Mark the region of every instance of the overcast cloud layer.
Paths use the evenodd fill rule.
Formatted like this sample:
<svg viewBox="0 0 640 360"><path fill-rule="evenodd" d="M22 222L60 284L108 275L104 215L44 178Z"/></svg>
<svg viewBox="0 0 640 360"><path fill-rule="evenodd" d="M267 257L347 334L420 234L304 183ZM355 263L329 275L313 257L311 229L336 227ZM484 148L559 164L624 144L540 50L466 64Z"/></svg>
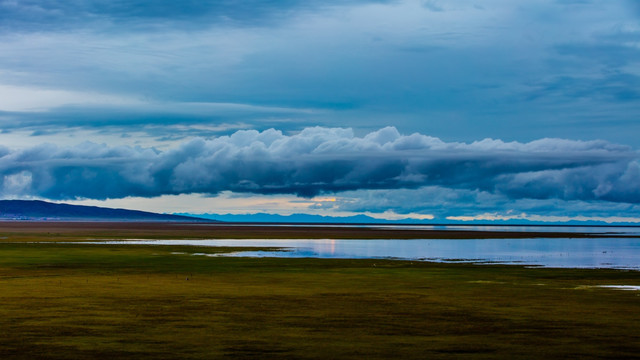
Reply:
<svg viewBox="0 0 640 360"><path fill-rule="evenodd" d="M293 194L305 197L357 190L419 188L426 186L484 192L514 200L526 199L595 200L635 204L640 203L640 166L637 153L628 147L601 141L574 141L558 139L544 139L523 143L487 139L472 143L446 143L437 138L420 134L402 135L393 127L384 128L361 137L354 136L352 129L314 127L290 136L273 129L260 132L254 130L242 131L209 140L193 139L167 151L125 146L115 147L88 142L74 147L62 147L47 144L21 150L3 149L0 158L3 196L9 197L21 195L36 196L52 199L97 199L193 193L215 194L225 191L265 194Z"/></svg>
<svg viewBox="0 0 640 360"><path fill-rule="evenodd" d="M461 1L414 0L382 1L353 0L349 1L180 1L31 0L25 1L0 0L0 125L5 132L67 135L69 127L93 130L93 136L134 132L157 139L195 136L203 124L214 130L199 135L228 134L240 128L298 130L309 126L352 127L359 135L392 124L401 131L433 134L449 140L470 142L487 137L527 142L539 138L554 137L584 140L602 139L638 147L640 100L640 11L636 1L583 0ZM184 132L174 131L179 124Z"/></svg>

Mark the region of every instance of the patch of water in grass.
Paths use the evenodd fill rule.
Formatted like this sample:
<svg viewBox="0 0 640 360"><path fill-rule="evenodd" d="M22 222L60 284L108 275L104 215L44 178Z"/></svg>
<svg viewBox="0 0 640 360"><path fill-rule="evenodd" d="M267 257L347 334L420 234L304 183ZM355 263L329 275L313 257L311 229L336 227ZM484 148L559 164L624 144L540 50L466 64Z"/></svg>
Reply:
<svg viewBox="0 0 640 360"><path fill-rule="evenodd" d="M613 289L618 290L623 290L640 291L640 286L630 285L601 285L597 287Z"/></svg>

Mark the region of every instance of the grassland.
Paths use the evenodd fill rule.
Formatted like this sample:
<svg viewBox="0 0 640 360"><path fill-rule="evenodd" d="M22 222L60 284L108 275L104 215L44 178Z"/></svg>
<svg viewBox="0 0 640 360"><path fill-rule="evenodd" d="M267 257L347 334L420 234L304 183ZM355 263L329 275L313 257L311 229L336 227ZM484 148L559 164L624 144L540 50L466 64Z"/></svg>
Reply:
<svg viewBox="0 0 640 360"><path fill-rule="evenodd" d="M201 359L222 358L245 359L393 359L581 358L586 359L640 358L640 292L608 289L598 285L640 285L640 271L527 268L516 266L452 264L375 260L260 259L197 256L193 253L234 251L234 248L203 248L184 246L135 246L46 243L30 243L41 238L50 240L110 235L85 229L82 233L51 235L51 231L5 229L0 247L0 359ZM111 228L112 236L122 235L120 229Z"/></svg>

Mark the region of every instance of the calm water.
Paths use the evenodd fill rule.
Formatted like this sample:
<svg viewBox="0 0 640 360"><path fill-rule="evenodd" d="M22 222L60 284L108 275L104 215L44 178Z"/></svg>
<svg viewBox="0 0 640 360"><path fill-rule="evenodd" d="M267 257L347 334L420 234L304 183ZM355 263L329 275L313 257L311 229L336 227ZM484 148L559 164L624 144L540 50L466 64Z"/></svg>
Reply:
<svg viewBox="0 0 640 360"><path fill-rule="evenodd" d="M431 230L456 230L479 231L507 231L530 232L555 232L578 233L610 234L629 235L640 235L640 226L554 226L550 225L546 226L538 226L534 225L528 226L519 226L512 225L508 226L502 225L423 225L378 225L373 227L381 228L400 229Z"/></svg>
<svg viewBox="0 0 640 360"><path fill-rule="evenodd" d="M242 251L222 256L265 257L362 258L385 258L443 262L457 262L523 264L551 267L640 269L640 238L577 239L568 238L554 239L537 239L467 239L463 240L435 239L399 240L395 239L379 240L287 239L217 240L147 240L103 241L94 243L125 244L183 245L250 247L281 247L283 251Z"/></svg>
<svg viewBox="0 0 640 360"><path fill-rule="evenodd" d="M320 227L351 228L355 227L364 228L390 229L413 230L450 230L483 231L507 231L530 232L555 232L578 233L610 234L629 235L636 235L640 236L640 225L636 226L599 226L547 225L444 225L406 224L363 224L359 225L349 224L286 224L264 223L257 223L253 224L241 224L249 227L255 226L292 227Z"/></svg>

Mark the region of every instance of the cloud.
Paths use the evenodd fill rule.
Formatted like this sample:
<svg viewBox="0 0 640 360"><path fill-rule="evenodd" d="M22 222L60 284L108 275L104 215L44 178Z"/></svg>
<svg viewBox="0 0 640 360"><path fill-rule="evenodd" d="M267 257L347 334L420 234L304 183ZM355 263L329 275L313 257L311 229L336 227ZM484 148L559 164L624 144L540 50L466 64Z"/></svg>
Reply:
<svg viewBox="0 0 640 360"><path fill-rule="evenodd" d="M179 125L190 126L199 126L203 128L219 127L226 121L239 122L260 119L285 119L292 116L312 116L320 111L308 108L291 108L235 103L193 102L157 102L129 97L120 97L107 94L52 90L13 86L4 86L0 84L0 125L3 130L16 129L40 130L45 127L66 132L71 127L98 128L118 128L119 133L124 126L130 130L147 126Z"/></svg>
<svg viewBox="0 0 640 360"><path fill-rule="evenodd" d="M20 195L38 196L50 199L101 199L134 196L149 197L162 195L200 193L213 195L225 191L264 194L293 194L305 197L346 191L380 189L415 189L427 186L470 191L503 196L510 200L525 199L551 199L640 203L640 166L637 153L628 147L601 141L574 141L558 139L545 139L524 143L487 139L471 143L445 142L437 138L420 134L402 135L392 126L358 137L351 129L312 127L290 136L272 128L265 131L245 130L212 139L197 138L165 151L150 148L106 145L87 142L77 146L65 147L48 144L17 150L6 150L0 158L0 174L4 180L3 196L15 196L10 190L20 188Z"/></svg>
<svg viewBox="0 0 640 360"><path fill-rule="evenodd" d="M278 1L262 0L230 1L208 0L187 0L178 2L167 0L137 0L129 1L91 0L31 0L25 1L3 0L0 3L0 18L1 28L23 31L65 30L90 27L153 27L159 24L185 27L204 26L213 23L223 23L247 26L262 25L285 19L292 12L316 9L325 6L343 6L355 3L369 3L384 2L379 0L364 0L342 1L328 0L317 2L298 0L284 0Z"/></svg>
<svg viewBox="0 0 640 360"><path fill-rule="evenodd" d="M208 122L217 125L241 122L205 108L189 113L166 111L153 106L133 109L121 104L108 109L68 104L91 95L97 102L111 104L128 100L160 104L168 108L185 103L238 104L296 109L320 109L320 114L299 113L272 119L261 111L240 114L249 128L285 127L277 121L288 121L287 130L299 130L312 124L326 126L348 126L362 132L393 124L403 131L418 131L467 142L481 136L526 141L543 137L582 139L600 138L638 146L638 123L633 115L639 112L637 71L634 67L638 60L636 15L625 2L585 1L490 1L479 6L471 0L453 2L414 0L392 1L300 1L171 1L0 0L0 76L5 94L18 88L41 93L1 104L0 108L13 113L0 115L11 120L2 124L33 124L83 126L121 124L135 126L168 122L186 124ZM40 106L48 109L37 114L15 111ZM507 126L517 118L518 126ZM599 121L583 122L586 117ZM51 107L63 101L62 107Z"/></svg>
<svg viewBox="0 0 640 360"><path fill-rule="evenodd" d="M95 93L77 92L61 90L32 88L21 86L12 86L0 84L0 111L7 112L40 112L57 107L82 104L89 105L133 106L142 104L143 102L127 97L121 97Z"/></svg>
<svg viewBox="0 0 640 360"><path fill-rule="evenodd" d="M451 216L447 217L448 220L465 221L497 221L520 220L525 220L537 222L549 222L560 223L574 221L593 221L609 223L640 223L640 218L636 217L622 216L583 216L579 215L575 216L560 216L538 215L533 215L524 213L516 214L509 214L505 215L496 213L487 213L473 216Z"/></svg>
<svg viewBox="0 0 640 360"><path fill-rule="evenodd" d="M484 214L493 214L493 216L510 217L524 216L530 219L534 216L557 217L576 217L585 216L595 218L602 218L614 216L640 219L640 204L608 201L600 199L596 200L566 200L555 198L539 199L527 198L513 199L503 193L464 189L457 189L438 186L426 186L414 189L359 190L344 192L336 195L336 201L331 204L331 211L352 213L393 211L399 214L413 213L432 214L439 219L458 216L472 217Z"/></svg>
<svg viewBox="0 0 640 360"><path fill-rule="evenodd" d="M618 103L625 102L635 103L640 97L640 92L637 90L640 85L640 77L634 75L613 73L600 76L594 78L593 76L577 78L571 77L564 77L556 78L542 84L538 84L537 89L530 92L529 100L554 97L567 97L575 100L582 99L589 101L616 102Z"/></svg>

